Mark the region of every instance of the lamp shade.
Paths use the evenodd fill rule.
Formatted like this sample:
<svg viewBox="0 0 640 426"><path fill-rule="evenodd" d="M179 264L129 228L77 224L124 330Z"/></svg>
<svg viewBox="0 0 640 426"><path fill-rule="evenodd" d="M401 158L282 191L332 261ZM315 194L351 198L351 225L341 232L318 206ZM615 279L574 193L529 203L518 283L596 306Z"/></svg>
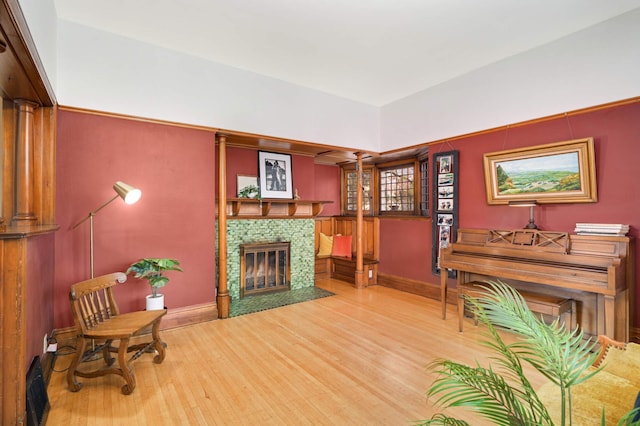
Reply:
<svg viewBox="0 0 640 426"><path fill-rule="evenodd" d="M140 189L138 189L132 186L120 181L119 181L114 184L113 188L117 193L124 201L127 204L134 204L140 199L142 194Z"/></svg>
<svg viewBox="0 0 640 426"><path fill-rule="evenodd" d="M533 207L537 206L537 201L535 200L517 200L515 201L510 201L509 200L508 205L514 207Z"/></svg>

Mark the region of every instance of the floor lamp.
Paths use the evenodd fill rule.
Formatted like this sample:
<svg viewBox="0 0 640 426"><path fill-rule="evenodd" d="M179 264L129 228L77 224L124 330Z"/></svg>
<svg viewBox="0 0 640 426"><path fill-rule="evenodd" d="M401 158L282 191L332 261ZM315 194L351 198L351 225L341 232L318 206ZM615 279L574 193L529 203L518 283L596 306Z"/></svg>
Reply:
<svg viewBox="0 0 640 426"><path fill-rule="evenodd" d="M134 204L139 200L142 194L140 190L132 186L120 181L119 181L114 184L113 188L117 194L112 198L88 214L88 216L83 219L71 228L74 229L84 222L88 219L90 223L90 270L91 278L94 278L94 243L93 218L98 212L119 197L123 199L126 204Z"/></svg>

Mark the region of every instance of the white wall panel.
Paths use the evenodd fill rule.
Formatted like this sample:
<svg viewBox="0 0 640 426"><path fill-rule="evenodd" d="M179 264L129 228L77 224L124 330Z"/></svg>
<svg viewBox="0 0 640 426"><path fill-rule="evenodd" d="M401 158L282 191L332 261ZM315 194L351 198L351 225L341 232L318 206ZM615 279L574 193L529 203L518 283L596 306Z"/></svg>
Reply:
<svg viewBox="0 0 640 426"><path fill-rule="evenodd" d="M380 108L351 101L278 80L143 43L55 18L52 1L20 0L23 10L59 103L64 105L261 134L373 151L391 150L628 98L640 96L640 9L628 13L554 42L479 69Z"/></svg>
<svg viewBox="0 0 640 426"><path fill-rule="evenodd" d="M50 84L55 88L57 81L57 44L56 46L57 22L55 8L53 0L20 0L19 3L32 37L36 46L37 53L42 63L45 68L45 72Z"/></svg>
<svg viewBox="0 0 640 426"><path fill-rule="evenodd" d="M58 77L57 94L59 103L64 105L214 127L368 150L379 150L379 108L347 100L264 76L204 60L69 22L60 20L58 24Z"/></svg>
<svg viewBox="0 0 640 426"><path fill-rule="evenodd" d="M382 107L381 116L381 140L385 150L414 145L483 130L633 97L640 95L640 9L638 9L544 46L506 59Z"/></svg>

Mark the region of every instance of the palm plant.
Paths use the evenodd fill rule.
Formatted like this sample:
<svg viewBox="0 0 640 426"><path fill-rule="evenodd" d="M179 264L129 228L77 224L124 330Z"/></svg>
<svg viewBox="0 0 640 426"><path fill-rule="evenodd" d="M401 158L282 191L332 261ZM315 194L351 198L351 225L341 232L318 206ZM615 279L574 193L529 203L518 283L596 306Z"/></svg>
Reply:
<svg viewBox="0 0 640 426"><path fill-rule="evenodd" d="M429 365L438 376L427 393L428 398L434 397L436 404L444 407L468 407L497 425L553 425L552 419L523 371L523 362L529 363L560 388L562 402L561 425L571 424L571 388L595 375L600 370L588 370L598 356L593 350L597 342L584 341L582 331L577 329L570 332L557 320L548 324L531 312L522 296L512 286L499 282L488 282L479 298L467 298L479 322L486 326L482 343L496 353L492 358L499 368L465 365L449 360L438 360ZM427 425L468 425L463 421L440 413L420 424ZM520 336L520 340L506 345L497 329L507 329Z"/></svg>

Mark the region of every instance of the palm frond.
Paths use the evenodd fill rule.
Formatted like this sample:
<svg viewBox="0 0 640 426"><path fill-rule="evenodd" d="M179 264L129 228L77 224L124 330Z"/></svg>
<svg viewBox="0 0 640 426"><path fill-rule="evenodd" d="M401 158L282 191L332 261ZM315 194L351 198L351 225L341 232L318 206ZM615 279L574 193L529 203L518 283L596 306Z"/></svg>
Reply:
<svg viewBox="0 0 640 426"><path fill-rule="evenodd" d="M440 426L470 426L467 422L447 416L441 413L436 413L431 419L423 421L416 423L417 426L429 426L433 425Z"/></svg>
<svg viewBox="0 0 640 426"><path fill-rule="evenodd" d="M636 407L624 415L618 422L619 426L640 426L640 407Z"/></svg>
<svg viewBox="0 0 640 426"><path fill-rule="evenodd" d="M486 369L480 366L471 367L451 361L443 360L434 362L430 367L439 375L428 392L427 397L437 397L434 403L448 407L468 407L495 424L505 425L548 424L546 412L542 404L533 407L525 397L531 396L511 386L505 379L490 368Z"/></svg>
<svg viewBox="0 0 640 426"><path fill-rule="evenodd" d="M585 374L586 370L591 366L597 357L597 353L593 351L597 342L585 342L582 330L578 329L568 332L557 320L549 325L530 311L523 297L513 288L503 283L489 281L485 290L479 290L485 295L475 300L470 300L471 304L478 310L479 320L486 324L490 324L496 327L508 329L524 338L510 346L518 357L532 365L550 380L558 385L567 387L575 385L591 377L594 373Z"/></svg>
<svg viewBox="0 0 640 426"><path fill-rule="evenodd" d="M597 343L586 340L581 330L567 331L558 319L549 325L529 310L525 300L515 289L501 282L488 281L486 287L479 287L479 297L468 299L479 322L486 326L481 343L495 354L489 359L500 368L494 371L492 367L484 368L478 365L472 367L450 361L437 361L429 365L438 375L427 394L428 398L435 398L436 404L446 407L468 407L496 424L503 425L554 425L548 413L525 374L522 363L527 362L561 388L562 408L562 424L565 424L565 413L569 413L570 424L571 387L588 379L600 370L588 371L597 355L593 350ZM507 345L500 336L499 329L506 329L518 335L520 340ZM431 424L458 424L454 423L436 423L451 418L444 416L434 417Z"/></svg>

